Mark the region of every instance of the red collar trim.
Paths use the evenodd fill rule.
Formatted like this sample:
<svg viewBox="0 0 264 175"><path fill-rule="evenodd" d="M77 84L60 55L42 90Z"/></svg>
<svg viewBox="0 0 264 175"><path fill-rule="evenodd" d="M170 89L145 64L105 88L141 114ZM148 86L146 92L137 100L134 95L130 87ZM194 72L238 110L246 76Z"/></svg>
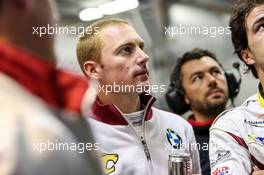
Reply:
<svg viewBox="0 0 264 175"><path fill-rule="evenodd" d="M88 86L87 80L79 77L73 74L67 73L61 70L56 69L56 67L53 63L49 62L44 59L32 54L25 51L9 43L4 42L0 42L0 72L5 74L12 78L33 94L41 98L48 104L53 107L61 108L69 110L75 112L80 112L80 107L83 96Z"/></svg>
<svg viewBox="0 0 264 175"><path fill-rule="evenodd" d="M192 115L186 120L193 126L208 126L212 124L215 118L208 120L210 121L204 122L196 122L194 119L194 115Z"/></svg>
<svg viewBox="0 0 264 175"><path fill-rule="evenodd" d="M117 108L112 104L108 105L104 105L100 103L99 99L97 97L97 99L92 107L92 111L93 115L91 116L96 120L105 123L113 125L126 125L128 124L126 120L125 120L123 116ZM152 96L148 94L141 94L140 97L141 104L145 105L146 107L146 114L145 119L146 121L151 119L152 117L152 111L151 107L155 101L156 100L155 97Z"/></svg>

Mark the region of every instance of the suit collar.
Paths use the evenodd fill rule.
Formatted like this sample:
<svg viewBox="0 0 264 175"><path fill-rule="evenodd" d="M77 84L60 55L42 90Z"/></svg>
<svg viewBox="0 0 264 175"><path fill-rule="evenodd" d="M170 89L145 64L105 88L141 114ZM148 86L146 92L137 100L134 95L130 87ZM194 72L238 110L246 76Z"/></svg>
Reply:
<svg viewBox="0 0 264 175"><path fill-rule="evenodd" d="M92 108L92 114L93 112L92 118L93 118L98 121L109 124L114 125L126 125L128 124L124 117L118 108L113 104L105 105L101 104L98 98L97 99ZM140 97L140 102L146 107L145 110L145 115L144 117L146 121L151 119L152 117L152 111L151 107L155 101L156 100L155 97L152 96L148 94L141 94Z"/></svg>

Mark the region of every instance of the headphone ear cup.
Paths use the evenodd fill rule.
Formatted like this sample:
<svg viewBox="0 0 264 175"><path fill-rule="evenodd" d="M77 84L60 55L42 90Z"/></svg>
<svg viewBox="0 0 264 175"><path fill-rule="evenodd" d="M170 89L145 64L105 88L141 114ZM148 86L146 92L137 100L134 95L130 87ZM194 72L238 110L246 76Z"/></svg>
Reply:
<svg viewBox="0 0 264 175"><path fill-rule="evenodd" d="M229 73L225 72L225 76L227 81L229 93L229 98L233 98L237 96L239 92L240 86L240 84L233 73Z"/></svg>
<svg viewBox="0 0 264 175"><path fill-rule="evenodd" d="M181 115L188 111L189 110L189 106L184 100L184 96L181 90L180 90L176 88L172 85L169 85L168 90L165 95L166 100L169 107L173 112L179 115Z"/></svg>

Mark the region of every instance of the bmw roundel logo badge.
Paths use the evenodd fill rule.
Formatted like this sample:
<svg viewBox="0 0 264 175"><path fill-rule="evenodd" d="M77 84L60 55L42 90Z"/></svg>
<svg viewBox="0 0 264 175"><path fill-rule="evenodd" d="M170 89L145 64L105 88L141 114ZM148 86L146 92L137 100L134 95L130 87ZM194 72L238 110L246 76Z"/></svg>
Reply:
<svg viewBox="0 0 264 175"><path fill-rule="evenodd" d="M168 128L166 132L168 142L170 143L173 148L178 149L179 149L182 143L182 141L181 137L172 130Z"/></svg>

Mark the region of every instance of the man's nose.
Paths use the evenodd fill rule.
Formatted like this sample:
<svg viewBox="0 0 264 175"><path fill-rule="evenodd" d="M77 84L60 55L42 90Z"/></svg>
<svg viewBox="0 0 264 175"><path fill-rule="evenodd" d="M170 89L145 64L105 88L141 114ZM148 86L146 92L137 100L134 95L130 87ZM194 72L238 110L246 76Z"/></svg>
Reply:
<svg viewBox="0 0 264 175"><path fill-rule="evenodd" d="M217 85L216 78L216 77L210 74L209 73L207 78L208 80L208 85L211 86L216 86Z"/></svg>
<svg viewBox="0 0 264 175"><path fill-rule="evenodd" d="M149 56L140 48L138 48L137 55L138 53L137 58L137 64L141 65L142 64L146 64L148 62L149 58Z"/></svg>

